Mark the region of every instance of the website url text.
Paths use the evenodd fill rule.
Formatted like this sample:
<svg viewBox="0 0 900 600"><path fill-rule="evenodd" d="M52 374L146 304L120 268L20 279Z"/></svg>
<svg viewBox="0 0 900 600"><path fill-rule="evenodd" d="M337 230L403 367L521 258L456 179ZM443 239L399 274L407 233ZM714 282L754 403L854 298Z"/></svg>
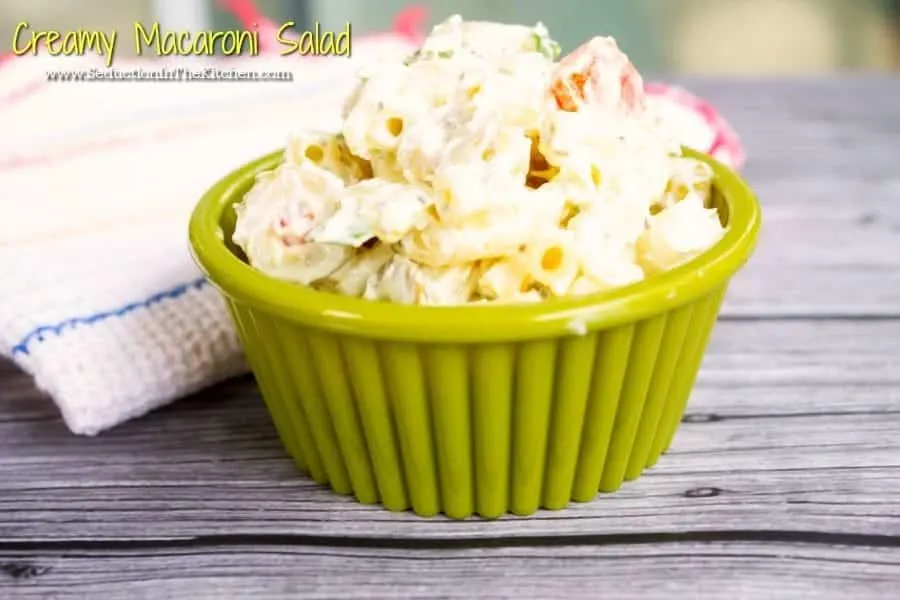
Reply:
<svg viewBox="0 0 900 600"><path fill-rule="evenodd" d="M175 68L162 67L157 69L147 69L141 68L129 69L109 68L105 69L95 68L76 71L48 71L47 82L137 81L144 82L150 81L173 82L293 82L293 73L289 71L252 71L216 68L212 67L197 69L179 67Z"/></svg>

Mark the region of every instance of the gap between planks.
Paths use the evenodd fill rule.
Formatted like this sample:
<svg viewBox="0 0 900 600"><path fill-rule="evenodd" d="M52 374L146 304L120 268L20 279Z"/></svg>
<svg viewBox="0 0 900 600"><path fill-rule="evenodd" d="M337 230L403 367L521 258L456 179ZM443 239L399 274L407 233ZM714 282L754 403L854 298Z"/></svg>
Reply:
<svg viewBox="0 0 900 600"><path fill-rule="evenodd" d="M758 600L763 597L789 600L858 598L862 600L892 597L900 580L900 557L894 548L813 545L798 543L718 542L713 541L655 545L498 548L420 550L413 552L399 550L281 546L187 548L159 550L146 549L0 552L0 594L5 590L17 599L70 598L104 598L118 600L165 597L198 600L227 598L320 599L410 600L416 598L595 599L614 589L616 599L637 600L680 597L722 600Z"/></svg>
<svg viewBox="0 0 900 600"><path fill-rule="evenodd" d="M368 549L394 549L431 551L457 549L512 548L542 548L685 544L690 543L738 542L783 543L832 546L856 546L878 548L900 548L900 535L838 533L840 532L735 529L723 530L607 534L505 535L493 537L460 537L454 536L419 538L397 538L383 537L293 534L228 534L162 539L54 539L18 541L0 541L0 552L20 552L43 551L63 552L78 551L132 551L166 549L199 549L221 547L257 547L261 546L318 547Z"/></svg>

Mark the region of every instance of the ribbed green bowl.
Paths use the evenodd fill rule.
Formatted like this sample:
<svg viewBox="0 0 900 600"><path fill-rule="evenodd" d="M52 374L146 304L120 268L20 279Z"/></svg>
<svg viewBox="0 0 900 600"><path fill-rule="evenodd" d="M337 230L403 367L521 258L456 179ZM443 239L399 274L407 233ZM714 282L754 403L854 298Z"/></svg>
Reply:
<svg viewBox="0 0 900 600"><path fill-rule="evenodd" d="M729 230L714 248L687 264L637 284L600 295L509 306L422 307L376 302L324 293L271 278L249 267L229 241L236 221L233 206L251 186L257 173L274 168L282 158L280 150L242 167L215 184L199 202L190 221L190 240L195 260L228 302L249 362L282 441L300 470L341 494L353 494L361 503L380 503L392 512L410 509L419 515L496 517L508 512L528 516L540 508L557 509L618 489L624 481L635 479L667 450L680 421L730 278L751 256L761 221L755 196L736 174L705 156L691 153L713 165L715 202Z"/></svg>

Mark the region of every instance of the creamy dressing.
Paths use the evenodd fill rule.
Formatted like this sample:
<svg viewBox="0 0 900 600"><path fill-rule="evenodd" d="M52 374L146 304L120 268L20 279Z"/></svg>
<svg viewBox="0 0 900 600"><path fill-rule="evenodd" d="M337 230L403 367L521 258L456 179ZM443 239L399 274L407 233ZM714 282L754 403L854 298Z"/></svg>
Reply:
<svg viewBox="0 0 900 600"><path fill-rule="evenodd" d="M707 208L713 175L706 164L681 156L680 147L645 102L641 77L611 38L595 38L558 62L559 47L544 27L465 21L456 16L436 26L419 51L400 64L384 64L360 74L359 84L345 104L340 132L311 132L290 138L282 166L261 176L237 209L235 240L253 266L270 275L336 293L398 303L443 305L476 302L529 302L554 297L594 293L640 281L651 274L682 264L715 244L724 232L715 210Z"/></svg>

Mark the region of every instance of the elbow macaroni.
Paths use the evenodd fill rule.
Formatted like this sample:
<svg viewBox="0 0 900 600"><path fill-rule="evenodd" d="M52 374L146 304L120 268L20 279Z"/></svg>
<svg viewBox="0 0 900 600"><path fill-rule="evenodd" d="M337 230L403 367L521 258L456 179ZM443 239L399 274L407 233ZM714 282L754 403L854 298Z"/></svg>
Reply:
<svg viewBox="0 0 900 600"><path fill-rule="evenodd" d="M722 228L717 211L706 207L702 197L694 195L663 210L649 219L648 226L639 239L637 244L640 265L650 274L676 267L699 254L714 244L722 236Z"/></svg>
<svg viewBox="0 0 900 600"><path fill-rule="evenodd" d="M289 139L282 166L261 176L237 208L234 242L243 249L251 265L272 276L345 295L406 304L452 305L479 302L531 302L554 297L595 293L640 281L649 275L681 264L713 245L724 233L715 210L707 208L714 174L706 164L684 157L632 87L640 78L610 39L591 42L558 64L559 48L541 24L531 27L465 21L455 16L436 26L419 51L402 64L382 64L364 74L343 108L343 124L340 133L305 132ZM628 91L618 73L603 71L608 66L631 74ZM602 58L588 55L602 49ZM572 69L587 64L582 74Z"/></svg>
<svg viewBox="0 0 900 600"><path fill-rule="evenodd" d="M553 229L551 234L527 246L525 252L525 260L528 277L541 286L547 289L555 296L565 296L580 273L580 265L574 241L574 236L567 230Z"/></svg>

